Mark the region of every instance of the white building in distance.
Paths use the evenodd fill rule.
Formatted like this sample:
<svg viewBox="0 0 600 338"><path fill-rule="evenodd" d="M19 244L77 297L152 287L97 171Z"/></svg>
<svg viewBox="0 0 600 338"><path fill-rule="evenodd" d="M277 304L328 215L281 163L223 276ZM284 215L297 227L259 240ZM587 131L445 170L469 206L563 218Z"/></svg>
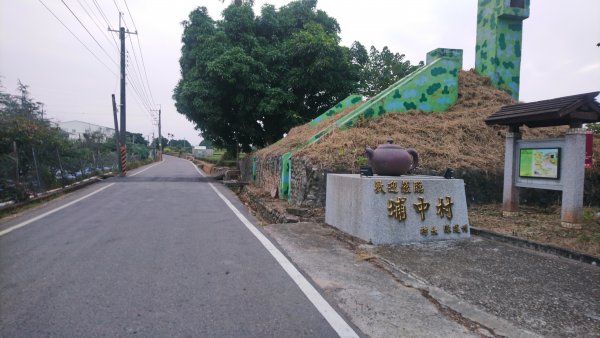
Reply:
<svg viewBox="0 0 600 338"><path fill-rule="evenodd" d="M105 140L111 137L115 134L115 129L107 127L96 125L91 123L74 120L75 121L57 122L58 127L67 133L70 140L84 140L84 134L90 134L94 132L98 132L102 134Z"/></svg>
<svg viewBox="0 0 600 338"><path fill-rule="evenodd" d="M208 157L214 154L214 149L207 149L207 147L205 146L194 146L192 150L192 154L195 158L199 158Z"/></svg>

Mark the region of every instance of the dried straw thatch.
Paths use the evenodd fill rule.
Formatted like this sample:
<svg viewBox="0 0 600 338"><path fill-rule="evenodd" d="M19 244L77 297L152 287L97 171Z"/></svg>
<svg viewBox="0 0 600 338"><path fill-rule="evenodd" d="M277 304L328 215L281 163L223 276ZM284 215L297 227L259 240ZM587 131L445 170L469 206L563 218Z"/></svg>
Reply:
<svg viewBox="0 0 600 338"><path fill-rule="evenodd" d="M445 113L426 113L415 111L400 113L389 113L378 119L360 120L354 127L347 130L335 130L318 142L299 151L295 156L307 158L315 165L325 169L334 170L338 169L357 170L358 166L367 163L364 152L365 146L375 147L386 142L390 138L403 147L416 149L421 159L419 167L426 170L442 170L448 167L457 168L476 168L484 170L503 169L504 157L504 134L507 128L498 126L489 126L484 123L485 118L497 111L504 105L517 103L507 94L491 86L489 79L478 75L473 70L459 72L459 100ZM300 145L335 119L331 119L314 126L304 125L292 129L287 137L272 146L262 149L255 154L260 157L280 155ZM566 127L531 129L522 127L523 138L536 138L563 135ZM351 109L336 115L335 121L348 113Z"/></svg>
<svg viewBox="0 0 600 338"><path fill-rule="evenodd" d="M298 147L305 144L308 139L315 135L320 131L354 110L362 105L364 103L360 103L357 105L349 108L333 116L326 120L322 121L315 125L310 125L309 123L292 128L285 138L283 138L270 146L260 149L254 154L259 157L274 156L280 156L287 152L294 150Z"/></svg>

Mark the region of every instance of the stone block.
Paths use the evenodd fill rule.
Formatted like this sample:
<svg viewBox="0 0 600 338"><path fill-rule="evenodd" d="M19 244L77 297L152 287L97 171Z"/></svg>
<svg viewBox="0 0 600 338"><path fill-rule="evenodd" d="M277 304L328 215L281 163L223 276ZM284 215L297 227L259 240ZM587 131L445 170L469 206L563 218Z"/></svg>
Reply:
<svg viewBox="0 0 600 338"><path fill-rule="evenodd" d="M445 240L464 239L470 237L470 229L463 179L444 179L443 177L414 175L393 177L385 176L362 177L357 174L329 174L327 178L326 209L326 223L347 233L375 244L393 244Z"/></svg>

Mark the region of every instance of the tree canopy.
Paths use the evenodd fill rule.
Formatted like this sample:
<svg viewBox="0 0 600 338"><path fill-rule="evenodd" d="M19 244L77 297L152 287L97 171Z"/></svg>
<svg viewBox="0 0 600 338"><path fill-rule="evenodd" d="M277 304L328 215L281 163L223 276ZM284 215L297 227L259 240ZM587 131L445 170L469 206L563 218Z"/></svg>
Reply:
<svg viewBox="0 0 600 338"><path fill-rule="evenodd" d="M358 42L354 42L351 48L353 54L361 66L360 81L358 88L358 93L368 97L375 95L424 65L423 60L417 65L411 65L410 61L405 60L405 54L394 53L385 45L380 53L375 46L371 46L368 56L365 47Z"/></svg>
<svg viewBox="0 0 600 338"><path fill-rule="evenodd" d="M336 20L317 8L317 0L296 0L278 9L268 4L263 6L259 16L255 15L251 1L234 1L223 11L221 20L212 20L205 7L196 8L183 23L184 29L180 62L181 76L173 94L177 110L195 124L205 140L234 153L239 150L248 151L253 147L262 147L278 140L293 127L306 122L322 113L352 93L373 95L414 70L403 54L393 53L386 47L380 52L373 46L370 53L357 41L349 48L340 45L340 28Z"/></svg>
<svg viewBox="0 0 600 338"><path fill-rule="evenodd" d="M215 21L209 16L205 7L201 7L191 12L188 20L183 22L184 28L182 54L180 60L181 78L173 94L178 111L195 123L205 139L212 141L215 146L234 151L239 147L247 151L252 146L262 146L276 141L292 127L317 116L355 90L359 77L360 66L352 62L350 50L340 45L339 26L336 20L316 8L317 0L298 0L276 10L272 5L263 5L260 16L256 16L249 2L233 3L223 11L223 20Z"/></svg>

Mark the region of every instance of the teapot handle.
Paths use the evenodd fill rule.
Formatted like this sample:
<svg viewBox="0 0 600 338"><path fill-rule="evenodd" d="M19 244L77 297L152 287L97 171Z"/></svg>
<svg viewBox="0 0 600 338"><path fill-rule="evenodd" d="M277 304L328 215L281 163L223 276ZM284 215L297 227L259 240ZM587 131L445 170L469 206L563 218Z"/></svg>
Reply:
<svg viewBox="0 0 600 338"><path fill-rule="evenodd" d="M406 150L412 157L413 158L413 162L409 170L409 172L412 171L418 166L419 162L419 158L418 154L415 149L410 148Z"/></svg>

